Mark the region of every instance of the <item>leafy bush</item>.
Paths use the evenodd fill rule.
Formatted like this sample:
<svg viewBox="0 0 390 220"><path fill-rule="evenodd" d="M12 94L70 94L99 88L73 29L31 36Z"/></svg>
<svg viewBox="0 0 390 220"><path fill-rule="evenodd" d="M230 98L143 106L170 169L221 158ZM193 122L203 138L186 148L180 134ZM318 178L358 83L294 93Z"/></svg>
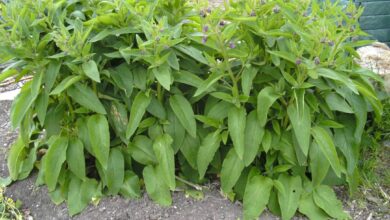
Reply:
<svg viewBox="0 0 390 220"><path fill-rule="evenodd" d="M170 191L176 188L176 179L200 184L219 176L222 191L231 198L243 200L245 219L258 217L266 207L284 219L290 219L297 211L313 219L349 219L329 185L346 182L353 188L358 184L359 174L357 167L361 138L368 112L374 111L378 121L382 108L370 80L380 80L374 74L357 66L353 60L357 55L354 48L370 42L357 40L363 34L356 22L362 11L351 4L344 9L336 3L309 1L245 1L233 2L224 10L207 8L206 3L193 4L182 0L167 1L125 0L99 1L95 0L57 1L14 0L1 5L0 53L12 58L14 64L4 71L1 78L34 75L33 80L25 84L12 107L11 117L12 125L20 128L20 136L10 150L8 161L9 170L13 180L25 179L35 166L39 171L37 184L46 184L55 203L66 201L71 215L78 213L92 200L104 195L120 194L129 198L139 198L142 182L151 199L162 205L170 205L172 201Z"/></svg>

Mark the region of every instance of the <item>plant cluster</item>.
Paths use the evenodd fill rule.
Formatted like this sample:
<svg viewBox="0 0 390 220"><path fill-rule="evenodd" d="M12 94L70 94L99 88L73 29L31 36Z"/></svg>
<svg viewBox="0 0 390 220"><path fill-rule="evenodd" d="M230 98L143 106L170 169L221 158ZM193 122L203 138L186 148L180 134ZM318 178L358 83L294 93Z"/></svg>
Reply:
<svg viewBox="0 0 390 220"><path fill-rule="evenodd" d="M370 81L380 79L370 71L361 68L353 61L357 54L353 48L369 43L358 38L364 35L356 21L363 11L351 4L343 8L338 3L297 0L232 1L223 9L211 9L205 3L194 3L182 0L110 0L106 1L90 0L14 0L0 5L2 16L0 22L0 55L11 58L12 64L0 74L0 79L32 75L33 79L25 84L12 106L11 115L12 126L19 127L19 137L9 151L8 166L13 181L26 178L34 168L39 170L37 184L45 184L56 205L66 201L71 215L78 213L89 203L104 195L121 195L128 198L139 198L143 184L151 199L162 205L171 205L171 191L177 187L177 180L199 184L219 178L222 192L230 198L243 200L244 219L257 218L267 206L271 212L289 220L298 211L312 219L344 219L348 218L330 185L347 182L352 190L359 182L358 165L361 139L368 112L374 112L378 121L383 108Z"/></svg>
<svg viewBox="0 0 390 220"><path fill-rule="evenodd" d="M18 201L15 202L15 201L10 198L9 198L4 195L5 190L6 189L1 186L0 187L0 219L4 220L13 219L17 220L21 220L23 219L23 215L21 213L18 208L20 208L20 202Z"/></svg>

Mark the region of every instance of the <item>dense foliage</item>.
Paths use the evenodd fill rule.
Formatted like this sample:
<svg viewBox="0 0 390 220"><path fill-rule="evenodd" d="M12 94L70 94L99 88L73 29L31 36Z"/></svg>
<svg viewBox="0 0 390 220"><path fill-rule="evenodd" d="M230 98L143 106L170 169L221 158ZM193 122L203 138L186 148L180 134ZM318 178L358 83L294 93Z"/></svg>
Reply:
<svg viewBox="0 0 390 220"><path fill-rule="evenodd" d="M222 191L230 198L243 200L245 219L257 218L267 206L273 213L289 220L298 211L312 219L349 219L329 185L347 182L352 190L359 182L358 160L361 139L368 113L374 111L376 120L380 118L382 108L371 82L379 79L372 73L357 66L353 60L357 55L354 48L369 42L357 40L364 34L356 22L362 11L351 4L344 8L329 1L322 3L306 0L242 1L225 4L226 10L208 8L206 3L193 3L182 0L110 0L106 1L92 0L15 0L1 4L0 39L0 56L9 57L12 63L0 76L0 80L12 76L18 79L26 75L33 75L33 80L25 84L13 104L11 114L12 125L19 128L20 136L9 152L8 163L10 174L13 180L25 179L35 167L39 172L37 184L47 184L52 200L57 204L66 201L71 215L78 213L90 202L102 196L119 194L130 199L139 197L143 184L151 199L162 205L171 205L171 191L177 187L177 180L199 184L220 177Z"/></svg>

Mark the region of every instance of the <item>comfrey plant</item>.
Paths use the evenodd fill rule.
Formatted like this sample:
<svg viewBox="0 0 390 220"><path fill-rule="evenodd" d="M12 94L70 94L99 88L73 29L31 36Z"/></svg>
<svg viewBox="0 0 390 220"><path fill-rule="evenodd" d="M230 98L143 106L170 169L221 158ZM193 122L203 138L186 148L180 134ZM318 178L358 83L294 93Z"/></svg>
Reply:
<svg viewBox="0 0 390 220"><path fill-rule="evenodd" d="M13 104L11 114L12 125L19 128L19 137L9 151L8 166L13 181L25 178L36 168L39 172L36 184L47 186L51 197L56 204L67 202L70 214L80 213L91 201L105 195L120 195L130 198L138 198L143 187L151 199L162 205L171 205L171 191L177 187L177 180L199 184L217 179L221 181L221 189L226 196L243 201L245 219L257 218L266 207L273 213L289 220L298 211L312 219L349 219L330 186L336 183L347 183L352 191L359 182L358 158L362 133L369 113L374 112L376 120L380 119L382 108L371 82L380 80L376 75L356 65L354 58L358 56L354 48L370 42L357 40L364 34L356 22L362 11L351 4L343 8L337 3L302 0L233 1L223 9L210 9L205 3L194 3L182 0L73 0L14 0L1 4L0 41L0 54L13 63L0 74L0 80L10 77L20 78L29 74L34 78L25 84Z"/></svg>

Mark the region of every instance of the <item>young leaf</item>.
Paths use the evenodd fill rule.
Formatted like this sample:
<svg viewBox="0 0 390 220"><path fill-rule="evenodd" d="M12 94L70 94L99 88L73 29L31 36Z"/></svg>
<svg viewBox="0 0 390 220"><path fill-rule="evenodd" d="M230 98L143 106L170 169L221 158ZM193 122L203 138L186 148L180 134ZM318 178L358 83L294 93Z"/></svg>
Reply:
<svg viewBox="0 0 390 220"><path fill-rule="evenodd" d="M240 159L244 159L243 158L245 147L245 132L246 116L246 112L244 108L231 108L228 114L228 126L229 134L233 142L234 149L236 150L237 154L237 155Z"/></svg>
<svg viewBox="0 0 390 220"><path fill-rule="evenodd" d="M313 195L313 197L315 204L323 210L330 216L336 219L350 219L349 215L343 211L343 207L342 204L337 198L333 190L333 189L328 186L324 185L320 185L315 188Z"/></svg>
<svg viewBox="0 0 390 220"><path fill-rule="evenodd" d="M197 159L197 165L200 179L202 179L203 178L210 163L213 159L215 154L219 148L221 139L219 130L215 130L217 131L210 133L202 140L201 145L198 152Z"/></svg>
<svg viewBox="0 0 390 220"><path fill-rule="evenodd" d="M45 166L46 170L45 175L45 181L48 187L48 190L51 191L55 190L60 173L62 166L66 159L66 155L68 144L68 139L67 137L55 136L57 137L53 137L53 141L51 145L49 147L45 155Z"/></svg>
<svg viewBox="0 0 390 220"><path fill-rule="evenodd" d="M187 100L186 98L180 95L175 95L170 97L169 102L172 109L182 125L191 136L195 138L196 136L196 123L194 113L191 105Z"/></svg>
<svg viewBox="0 0 390 220"><path fill-rule="evenodd" d="M341 167L340 163L335 146L331 137L325 129L317 126L312 128L312 134L316 142L321 150L323 154L330 164L337 176L340 177L341 173Z"/></svg>
<svg viewBox="0 0 390 220"><path fill-rule="evenodd" d="M66 160L69 168L79 179L84 180L85 180L86 177L85 166L84 147L82 142L77 138L70 138L68 147Z"/></svg>
<svg viewBox="0 0 390 220"><path fill-rule="evenodd" d="M100 82L100 74L97 65L94 60L90 60L86 62L85 61L82 65L82 68L85 74L91 79L97 82Z"/></svg>
<svg viewBox="0 0 390 220"><path fill-rule="evenodd" d="M253 161L257 155L264 135L264 128L260 126L260 125L257 120L257 114L255 110L248 114L246 121L245 134L245 147L243 159L245 166L249 166Z"/></svg>
<svg viewBox="0 0 390 220"><path fill-rule="evenodd" d="M228 153L223 162L221 172L221 187L224 193L230 193L233 187L236 183L240 176L245 166L243 161L242 160L238 158L236 151L232 148Z"/></svg>
<svg viewBox="0 0 390 220"><path fill-rule="evenodd" d="M278 199L281 211L282 219L284 220L291 219L294 215L297 209L299 204L299 200L301 196L302 190L302 182L300 176L290 176L286 174L281 174L278 179L278 180L282 185L283 186L283 190L282 190L278 188Z"/></svg>
<svg viewBox="0 0 390 220"><path fill-rule="evenodd" d="M270 178L260 175L256 175L250 178L249 177L245 190L243 201L243 205L244 219L257 219L261 214L265 208L269 200L270 194L273 186L273 182Z"/></svg>
<svg viewBox="0 0 390 220"><path fill-rule="evenodd" d="M110 147L110 137L109 126L106 117L103 115L95 114L97 115L90 116L88 119L87 123L89 138L91 144L92 150L95 156L98 161L102 166L105 169L107 169Z"/></svg>
<svg viewBox="0 0 390 220"><path fill-rule="evenodd" d="M118 148L114 148L110 150L110 154L108 159L107 170L107 177L106 175L107 186L109 190L110 194L115 195L119 192L123 184L124 180L124 175L125 170L124 163L124 158L122 153Z"/></svg>
<svg viewBox="0 0 390 220"><path fill-rule="evenodd" d="M146 96L144 92L140 91L135 97L131 107L129 122L126 132L126 138L129 139L134 133L137 129L140 122L151 100L151 96Z"/></svg>
<svg viewBox="0 0 390 220"><path fill-rule="evenodd" d="M80 83L75 83L75 84L67 89L68 94L74 101L78 103L82 106L88 109L98 113L101 114L106 114L106 111L104 107L97 96L96 95L91 89L85 86Z"/></svg>
<svg viewBox="0 0 390 220"><path fill-rule="evenodd" d="M279 96L272 87L265 87L265 88L261 90L257 97L257 114L258 120L261 126L264 127L267 121L267 117L269 109L272 105L279 97Z"/></svg>
<svg viewBox="0 0 390 220"><path fill-rule="evenodd" d="M175 179L175 172L174 153L173 149L171 147L172 142L174 141L172 139L169 135L165 134L156 138L153 144L153 149L162 172L161 174L167 186L172 190L174 190L176 186Z"/></svg>

